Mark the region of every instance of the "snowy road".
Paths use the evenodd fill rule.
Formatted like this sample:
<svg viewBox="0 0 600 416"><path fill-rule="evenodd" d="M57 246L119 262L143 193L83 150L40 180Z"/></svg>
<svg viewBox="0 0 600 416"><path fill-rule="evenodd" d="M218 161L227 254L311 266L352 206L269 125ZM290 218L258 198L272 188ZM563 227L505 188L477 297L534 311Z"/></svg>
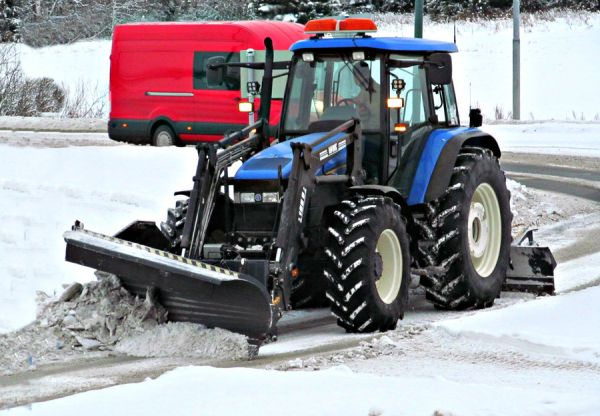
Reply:
<svg viewBox="0 0 600 416"><path fill-rule="evenodd" d="M600 203L600 159L590 158L576 158L565 156L546 156L542 158L538 156L533 157L529 154L505 153L502 158L502 166L511 178L527 186L537 189L565 194L594 201Z"/></svg>

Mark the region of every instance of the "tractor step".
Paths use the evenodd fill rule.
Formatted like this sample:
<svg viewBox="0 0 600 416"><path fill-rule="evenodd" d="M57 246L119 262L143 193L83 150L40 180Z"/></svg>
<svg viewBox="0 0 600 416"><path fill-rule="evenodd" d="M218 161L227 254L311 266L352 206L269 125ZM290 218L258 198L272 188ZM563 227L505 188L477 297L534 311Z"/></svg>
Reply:
<svg viewBox="0 0 600 416"><path fill-rule="evenodd" d="M557 264L549 248L536 246L533 237L533 230L527 230L518 241L518 245L511 246L510 253L510 263L507 273L506 279L502 291L515 291L533 293L539 295L555 295L554 271ZM528 245L520 245L526 240L528 240Z"/></svg>
<svg viewBox="0 0 600 416"><path fill-rule="evenodd" d="M117 275L125 289L137 296L144 297L147 290L153 288L156 292L158 302L166 308L169 320L199 323L211 328L218 327L246 335L251 343L259 344L274 331L274 322L270 297L266 289L250 276L197 261L134 242L85 230L76 225L72 231L65 232L64 237L67 244L65 260Z"/></svg>

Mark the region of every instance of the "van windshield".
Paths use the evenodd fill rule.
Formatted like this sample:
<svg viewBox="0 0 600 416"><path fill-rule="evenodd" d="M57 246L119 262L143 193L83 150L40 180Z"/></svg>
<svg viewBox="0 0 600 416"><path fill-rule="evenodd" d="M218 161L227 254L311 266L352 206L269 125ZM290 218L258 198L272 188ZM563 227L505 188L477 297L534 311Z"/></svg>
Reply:
<svg viewBox="0 0 600 416"><path fill-rule="evenodd" d="M363 130L378 129L380 125L381 86L380 73L380 57L358 61L352 60L350 56L342 55L319 56L315 54L313 61L296 60L293 69L290 88L285 113L284 127L286 132L305 132L311 130L311 124L324 120L345 121L353 117L360 118Z"/></svg>

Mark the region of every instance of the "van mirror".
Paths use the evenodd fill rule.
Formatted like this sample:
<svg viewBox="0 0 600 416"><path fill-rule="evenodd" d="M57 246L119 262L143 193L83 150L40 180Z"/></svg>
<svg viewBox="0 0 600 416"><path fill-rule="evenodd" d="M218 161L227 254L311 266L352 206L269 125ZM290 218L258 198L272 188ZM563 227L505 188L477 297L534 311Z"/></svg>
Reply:
<svg viewBox="0 0 600 416"><path fill-rule="evenodd" d="M447 53L435 53L431 54L427 60L429 64L428 68L429 70L429 78L431 84L443 85L452 83L452 65L451 56Z"/></svg>
<svg viewBox="0 0 600 416"><path fill-rule="evenodd" d="M224 56L214 56L207 59L206 72L207 87L217 87L223 84L225 75L225 66L224 66L226 62Z"/></svg>

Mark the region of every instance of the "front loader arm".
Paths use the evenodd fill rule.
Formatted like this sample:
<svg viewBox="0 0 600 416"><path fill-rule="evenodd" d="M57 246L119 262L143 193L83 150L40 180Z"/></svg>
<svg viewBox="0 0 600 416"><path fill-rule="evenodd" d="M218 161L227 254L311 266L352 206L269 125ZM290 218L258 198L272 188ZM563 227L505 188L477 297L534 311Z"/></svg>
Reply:
<svg viewBox="0 0 600 416"><path fill-rule="evenodd" d="M181 247L185 249L185 257L192 258L200 258L202 249L214 207L216 194L225 172L235 161L246 158L266 145L266 139L260 134L250 135L262 126L264 122L262 119L240 131L224 137L217 145L225 148L218 153L215 145L197 145L199 159L195 176L193 177L194 185L191 194L185 222L182 234ZM236 140L242 140L237 143L233 144Z"/></svg>
<svg viewBox="0 0 600 416"><path fill-rule="evenodd" d="M306 222L306 212L310 204L310 198L315 187L324 183L346 183L350 186L362 184L362 157L361 130L358 119L352 119L327 133L311 144L301 143L292 143L293 157L292 168L288 181L288 186L283 199L283 206L276 241L276 260L273 272L275 285L273 297L273 303L282 310L291 309L291 281L297 272L297 260L299 252L305 243L303 233ZM338 153L346 148L347 163L347 174L317 176L317 172L332 158Z"/></svg>

